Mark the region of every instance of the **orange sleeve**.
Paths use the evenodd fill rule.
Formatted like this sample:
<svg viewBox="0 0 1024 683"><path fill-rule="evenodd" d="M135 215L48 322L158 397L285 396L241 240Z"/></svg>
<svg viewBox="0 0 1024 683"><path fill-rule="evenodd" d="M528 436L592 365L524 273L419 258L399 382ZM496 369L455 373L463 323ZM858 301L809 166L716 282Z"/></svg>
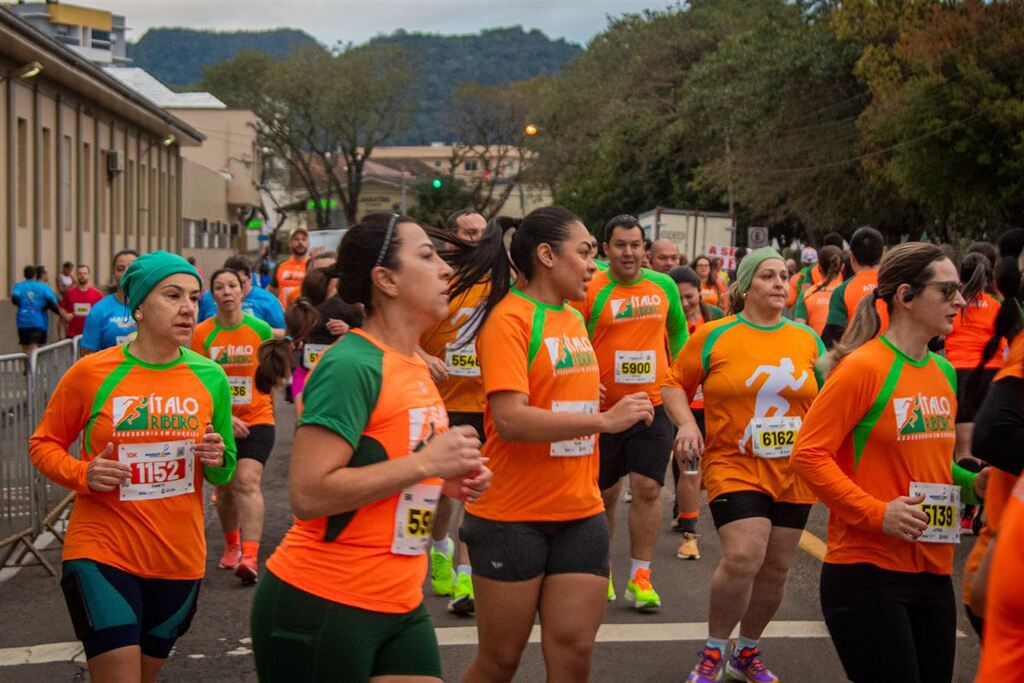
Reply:
<svg viewBox="0 0 1024 683"><path fill-rule="evenodd" d="M877 371L853 358L854 362L842 362L830 375L805 416L789 462L798 471L813 491L843 522L857 528L880 531L887 502L881 501L864 491L843 469L837 460L837 455L844 442L869 410L875 395Z"/></svg>
<svg viewBox="0 0 1024 683"><path fill-rule="evenodd" d="M662 386L682 388L688 397L695 397L698 386L704 381L705 373L702 362L702 351L707 339L707 325L702 325L690 337L676 357L663 381Z"/></svg>
<svg viewBox="0 0 1024 683"><path fill-rule="evenodd" d="M51 397L40 422L29 441L29 453L34 466L47 477L60 485L77 492L89 492L86 476L88 461L77 459L69 453L68 448L78 437L87 424L90 408L86 403L92 395L82 388L93 385L80 363L71 368L62 378Z"/></svg>
<svg viewBox="0 0 1024 683"><path fill-rule="evenodd" d="M477 342L477 351L486 395L501 391L512 391L530 395L528 354L530 337L528 328L518 317L505 311L496 311L496 315L490 316L481 329Z"/></svg>

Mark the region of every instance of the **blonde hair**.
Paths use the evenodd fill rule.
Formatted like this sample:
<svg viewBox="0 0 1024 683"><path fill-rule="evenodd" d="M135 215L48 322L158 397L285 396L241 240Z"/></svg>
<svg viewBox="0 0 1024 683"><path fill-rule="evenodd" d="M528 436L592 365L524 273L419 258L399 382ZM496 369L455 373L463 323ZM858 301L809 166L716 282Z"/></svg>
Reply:
<svg viewBox="0 0 1024 683"><path fill-rule="evenodd" d="M899 287L904 284L911 285L907 300L915 298L932 275L934 263L947 258L940 248L929 243L919 242L909 242L893 247L884 255L879 265L876 289L870 294L865 295L856 307L854 315L840 341L836 342L831 351L820 360L820 367L827 372L831 371L841 359L877 335L881 327L881 320L875 305L878 300L884 301L891 316L893 299Z"/></svg>

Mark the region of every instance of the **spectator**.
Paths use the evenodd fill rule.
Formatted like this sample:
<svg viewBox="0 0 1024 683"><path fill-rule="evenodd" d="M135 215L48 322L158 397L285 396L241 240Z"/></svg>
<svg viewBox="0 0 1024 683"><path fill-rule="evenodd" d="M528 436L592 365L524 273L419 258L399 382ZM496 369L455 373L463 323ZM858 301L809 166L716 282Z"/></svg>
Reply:
<svg viewBox="0 0 1024 683"><path fill-rule="evenodd" d="M63 297L66 292L73 287L75 283L74 272L74 264L69 261L65 261L62 265L61 273L58 275L57 284L58 295Z"/></svg>
<svg viewBox="0 0 1024 683"><path fill-rule="evenodd" d="M76 273L77 285L66 289L64 293L60 304L61 308L72 316L67 323L67 335L72 338L83 333L86 319L92 307L103 298L102 292L91 285L91 271L89 266L83 264L78 266Z"/></svg>
<svg viewBox="0 0 1024 683"><path fill-rule="evenodd" d="M47 311L52 311L67 319L71 316L60 309L52 289L39 279L40 274L45 278L45 268L30 265L25 267L23 272L25 280L16 284L12 289L11 302L18 307L16 322L20 343L24 353L30 354L40 346L47 343L49 323Z"/></svg>

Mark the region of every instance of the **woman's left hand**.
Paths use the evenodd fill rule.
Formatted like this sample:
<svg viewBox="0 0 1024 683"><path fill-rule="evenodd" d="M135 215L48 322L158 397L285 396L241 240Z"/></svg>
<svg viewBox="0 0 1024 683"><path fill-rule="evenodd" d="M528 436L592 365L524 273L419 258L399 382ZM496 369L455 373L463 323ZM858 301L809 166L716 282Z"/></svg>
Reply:
<svg viewBox="0 0 1024 683"><path fill-rule="evenodd" d="M991 467L985 466L978 474L973 483L974 492L978 498L983 500L985 497L987 487L987 483L989 478Z"/></svg>
<svg viewBox="0 0 1024 683"><path fill-rule="evenodd" d="M213 467L224 467L224 444L223 439L219 433L215 432L211 424L208 424L206 431L201 442L194 447L194 451L202 465Z"/></svg>

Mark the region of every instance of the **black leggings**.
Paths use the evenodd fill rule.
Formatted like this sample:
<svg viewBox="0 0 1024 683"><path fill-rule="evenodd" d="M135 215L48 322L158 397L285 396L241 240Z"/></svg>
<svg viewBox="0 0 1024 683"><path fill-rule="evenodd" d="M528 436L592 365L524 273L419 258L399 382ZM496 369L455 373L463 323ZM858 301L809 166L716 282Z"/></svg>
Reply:
<svg viewBox="0 0 1024 683"><path fill-rule="evenodd" d="M908 573L885 570L869 564L826 564L821 572L820 595L824 618L848 678L855 683L947 683L952 680L955 654L956 622L956 605L950 576L925 573Z"/></svg>

